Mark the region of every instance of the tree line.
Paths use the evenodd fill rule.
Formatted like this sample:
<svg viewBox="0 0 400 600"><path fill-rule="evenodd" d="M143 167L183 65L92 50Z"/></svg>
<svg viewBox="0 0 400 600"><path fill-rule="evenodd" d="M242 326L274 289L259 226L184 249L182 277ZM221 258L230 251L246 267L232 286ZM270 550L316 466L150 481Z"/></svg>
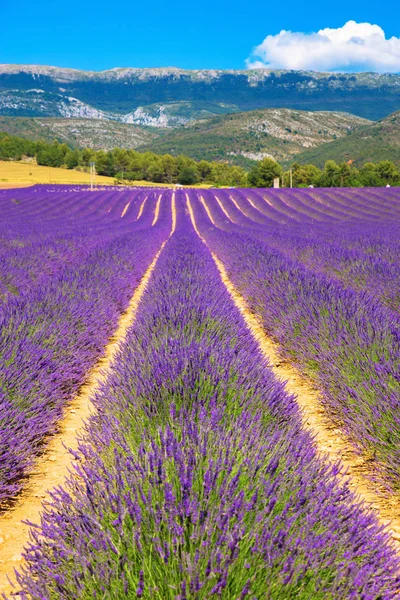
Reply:
<svg viewBox="0 0 400 600"><path fill-rule="evenodd" d="M160 155L150 152L141 153L137 151L117 148L109 151L101 150L97 151L87 148L80 150L71 148L56 141L50 144L42 141L35 142L17 137L0 134L0 160L21 160L24 156L36 158L37 164L52 167L63 167L69 169L88 170L91 162L95 162L97 174L112 177L120 182L138 181L142 180L157 183L192 185L200 183L208 183L213 185L245 187L247 183L247 172L241 167L218 162L198 161L185 156Z"/></svg>
<svg viewBox="0 0 400 600"><path fill-rule="evenodd" d="M252 168L248 174L248 186L253 187L269 187L273 185L274 178L280 178L280 184L286 187L349 187L367 187L400 186L400 169L392 162L387 160L376 163L367 162L359 169L347 162L337 163L332 160L327 160L323 170L312 164L302 165L295 162L289 170L284 170L282 166L270 158L264 158Z"/></svg>
<svg viewBox="0 0 400 600"><path fill-rule="evenodd" d="M18 137L0 133L0 160L20 160L24 157L34 157L39 165L72 169L88 170L91 162L95 162L97 174L113 177L117 182L138 181L142 180L158 183L191 185L206 183L217 186L247 187L271 187L276 177L284 187L361 187L400 186L400 169L392 162L387 160L376 163L368 162L359 169L347 162L337 163L331 159L326 162L324 168L320 169L312 164L303 165L295 163L287 170L271 158L265 158L258 162L247 173L241 166L233 166L223 162L197 161L183 155L175 157L169 154L160 155L150 152L142 153L138 151L118 148L108 151L87 148L80 150L71 148L56 141L49 143L41 141L36 142Z"/></svg>

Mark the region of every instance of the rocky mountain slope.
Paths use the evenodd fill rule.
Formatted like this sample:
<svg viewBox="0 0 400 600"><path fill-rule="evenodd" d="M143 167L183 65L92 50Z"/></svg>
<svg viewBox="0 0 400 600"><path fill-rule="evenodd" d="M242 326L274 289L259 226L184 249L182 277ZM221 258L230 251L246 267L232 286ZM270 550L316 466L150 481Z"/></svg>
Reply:
<svg viewBox="0 0 400 600"><path fill-rule="evenodd" d="M38 89L33 89L25 91L13 90L0 92L0 115L9 116L39 116L73 118L104 119L112 118L108 114L102 111L88 105L75 98L59 94L48 92Z"/></svg>
<svg viewBox="0 0 400 600"><path fill-rule="evenodd" d="M173 129L143 126L103 119L49 118L0 117L0 130L10 134L37 140L52 141L56 139L73 147L91 147L97 149L111 149L115 147L134 148L162 153L185 154L196 159L219 160L245 166L266 156L270 156L280 161L285 162L306 148L315 148L328 141L347 136L358 128L371 122L347 113L297 111L286 109L266 109L222 116L199 120Z"/></svg>
<svg viewBox="0 0 400 600"><path fill-rule="evenodd" d="M35 140L50 142L57 140L74 148L81 148L88 147L98 150L110 150L116 147L132 149L144 144L148 144L158 136L158 130L139 126L132 124L126 124L113 121L90 119L58 118L0 117L0 130L9 134Z"/></svg>
<svg viewBox="0 0 400 600"><path fill-rule="evenodd" d="M221 160L246 165L249 161L260 160L264 157L268 156L284 163L306 148L315 148L339 138L348 137L350 133L371 122L365 119L345 113L335 112L310 112L285 109L267 109L246 112L204 120L200 120L165 134L141 148L159 153L184 154L199 160Z"/></svg>
<svg viewBox="0 0 400 600"><path fill-rule="evenodd" d="M361 166L368 161L376 162L384 160L391 160L400 166L400 111L399 111L379 121L360 128L344 138L328 143L322 145L317 148L310 149L299 154L295 159L302 164L311 163L321 166L328 160L334 160L339 162L352 160L356 166Z"/></svg>
<svg viewBox="0 0 400 600"><path fill-rule="evenodd" d="M196 103L206 103L213 114L221 114L221 106L233 111L244 111L261 108L290 108L294 109L343 111L376 120L400 109L400 75L370 73L338 74L260 69L244 71L224 70L208 70L188 71L174 68L144 69L118 68L100 72L91 72L33 65L0 65L0 92L38 90L75 99L99 111L123 116L134 113L137 108L155 104L194 103L194 111L200 110ZM9 107L7 115L21 115Z"/></svg>
<svg viewBox="0 0 400 600"><path fill-rule="evenodd" d="M10 90L0 92L0 115L5 116L57 117L72 118L98 119L163 128L175 128L186 124L196 119L209 118L215 115L230 113L238 111L235 106L220 103L194 102L173 102L165 104L161 103L137 107L134 111L126 114L100 110L73 97L64 94L44 91L40 89L31 89L27 90Z"/></svg>
<svg viewBox="0 0 400 600"><path fill-rule="evenodd" d="M133 123L146 126L166 128L176 128L187 124L198 119L206 119L218 115L233 113L237 111L237 107L233 105L227 105L223 103L193 102L187 102L181 101L164 104L161 103L139 107L130 113L120 117L121 121L127 123Z"/></svg>

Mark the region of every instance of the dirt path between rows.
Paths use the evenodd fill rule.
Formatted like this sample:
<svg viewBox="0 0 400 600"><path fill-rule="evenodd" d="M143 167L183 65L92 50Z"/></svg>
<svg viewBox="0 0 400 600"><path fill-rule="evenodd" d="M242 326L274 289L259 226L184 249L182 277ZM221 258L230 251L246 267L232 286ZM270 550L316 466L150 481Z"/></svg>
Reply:
<svg viewBox="0 0 400 600"><path fill-rule="evenodd" d="M200 201L206 212L208 217L213 225L216 227L217 227L216 223L206 202L202 196L199 196Z"/></svg>
<svg viewBox="0 0 400 600"><path fill-rule="evenodd" d="M129 207L131 203L131 201L129 201L125 206L121 214L121 218L124 217L124 216L129 208Z"/></svg>
<svg viewBox="0 0 400 600"><path fill-rule="evenodd" d="M226 208L223 204L221 200L218 198L216 194L214 194L214 196L220 208L231 223L236 224L240 224L234 220L233 217L230 216L227 209Z"/></svg>
<svg viewBox="0 0 400 600"><path fill-rule="evenodd" d="M62 484L72 467L74 460L68 449L77 450L77 439L93 409L91 398L112 369L112 364L130 328L134 322L139 304L158 259L167 241L167 239L162 245L141 280L132 297L126 310L120 317L117 328L104 350L103 355L89 373L86 382L66 409L64 418L59 424L59 432L50 439L44 454L38 461L28 480L23 492L17 497L14 507L0 516L0 593L12 594L13 589L8 579L15 581L13 569L22 565L22 551L29 540L29 526L23 523L24 519L39 524L43 500L49 499L48 491L58 485ZM172 228L169 238L174 233L176 222L175 197L171 202L172 215Z"/></svg>
<svg viewBox="0 0 400 600"><path fill-rule="evenodd" d="M300 372L282 359L279 353L279 345L268 336L262 327L261 320L251 312L243 298L230 280L224 265L209 248L222 280L237 307L240 311L249 329L258 343L259 347L275 375L286 383L286 388L288 392L296 396L296 400L301 409L304 427L312 431L315 436L316 447L318 452L333 462L340 460L348 476L349 486L375 513L380 522L389 527L396 550L400 555L400 504L397 497L389 497L384 488L371 482L371 472L365 459L359 456L340 430L335 427L329 420L321 402L319 392L313 384L302 376ZM208 248L207 243L197 228L193 210L187 196L187 204L192 223L197 233Z"/></svg>
<svg viewBox="0 0 400 600"><path fill-rule="evenodd" d="M163 194L160 194L157 200L154 216L152 224L152 226L156 225L157 222L159 217L160 210L160 206L162 195Z"/></svg>
<svg viewBox="0 0 400 600"><path fill-rule="evenodd" d="M146 196L140 206L138 214L136 218L136 220L139 220L142 214L146 203L148 199L148 196Z"/></svg>

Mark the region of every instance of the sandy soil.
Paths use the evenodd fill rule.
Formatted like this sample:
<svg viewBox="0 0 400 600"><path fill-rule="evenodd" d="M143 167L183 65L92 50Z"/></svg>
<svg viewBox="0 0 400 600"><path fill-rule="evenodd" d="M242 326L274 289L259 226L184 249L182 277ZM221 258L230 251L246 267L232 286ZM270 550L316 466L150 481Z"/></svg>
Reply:
<svg viewBox="0 0 400 600"><path fill-rule="evenodd" d="M238 210L246 217L249 219L251 219L241 208L239 204L234 197L230 195L229 198L233 203L237 209Z"/></svg>
<svg viewBox="0 0 400 600"><path fill-rule="evenodd" d="M171 237L174 233L176 229L177 218L176 209L176 201L175 192L173 192L171 199L172 222L172 226L170 236Z"/></svg>
<svg viewBox="0 0 400 600"><path fill-rule="evenodd" d="M217 226L215 221L207 204L205 200L201 195L200 198L201 203L206 211L207 215L211 222L214 226Z"/></svg>
<svg viewBox="0 0 400 600"><path fill-rule="evenodd" d="M157 200L154 217L153 219L152 226L156 225L159 216L161 199L162 198L162 194L160 194Z"/></svg>
<svg viewBox="0 0 400 600"><path fill-rule="evenodd" d="M234 221L233 217L230 216L227 209L225 207L220 199L214 193L214 196L220 208L224 213L231 223L236 224L238 224Z"/></svg>
<svg viewBox="0 0 400 600"><path fill-rule="evenodd" d="M137 220L141 217L144 209L145 204L148 198L148 196L146 196L140 206L138 215L136 219Z"/></svg>
<svg viewBox="0 0 400 600"><path fill-rule="evenodd" d="M129 208L129 207L131 203L131 201L129 201L125 206L121 214L121 218L124 217L124 216Z"/></svg>

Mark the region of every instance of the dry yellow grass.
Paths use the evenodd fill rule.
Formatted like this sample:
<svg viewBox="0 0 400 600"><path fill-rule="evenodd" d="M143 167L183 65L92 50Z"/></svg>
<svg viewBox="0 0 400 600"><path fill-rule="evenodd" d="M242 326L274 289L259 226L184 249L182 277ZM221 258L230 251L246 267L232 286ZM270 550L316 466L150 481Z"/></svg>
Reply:
<svg viewBox="0 0 400 600"><path fill-rule="evenodd" d="M0 161L0 187L16 187L27 186L35 184L90 184L90 174L74 170L41 166L31 163L4 161ZM111 177L96 175L95 183L98 185L114 185L114 179ZM146 181L133 181L128 185L167 187L174 187L167 184L157 184ZM211 187L207 185L201 184L198 186L187 186L190 187Z"/></svg>
<svg viewBox="0 0 400 600"><path fill-rule="evenodd" d="M16 183L4 182L0 181L0 189L11 189L27 187L31 187L33 185L30 183Z"/></svg>
<svg viewBox="0 0 400 600"><path fill-rule="evenodd" d="M85 184L90 183L90 177L89 173L79 172L79 171L41 166L30 163L4 161L0 161L0 183L31 184L39 183L46 184L50 183L69 184ZM96 176L96 183L101 184L114 184L114 179L110 177Z"/></svg>

